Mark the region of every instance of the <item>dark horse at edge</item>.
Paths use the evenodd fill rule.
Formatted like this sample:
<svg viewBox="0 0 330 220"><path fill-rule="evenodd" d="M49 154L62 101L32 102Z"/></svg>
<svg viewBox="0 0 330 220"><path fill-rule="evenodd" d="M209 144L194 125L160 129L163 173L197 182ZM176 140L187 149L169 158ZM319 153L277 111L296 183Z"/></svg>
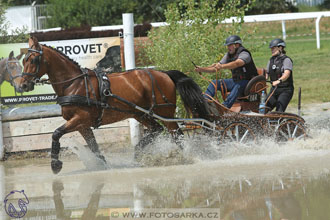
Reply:
<svg viewBox="0 0 330 220"><path fill-rule="evenodd" d="M76 62L69 58L64 54L51 47L45 45L41 45L35 37L29 38L29 49L23 61L24 69L19 86L24 91L31 91L36 81L40 79L43 75L47 74L54 90L58 97L59 103L62 107L62 116L67 122L55 130L52 136L51 159L51 168L56 175L62 169L62 163L59 159L60 144L59 140L65 134L70 132L77 131L82 135L91 151L99 158L106 162L100 151L91 127L97 127L101 125L109 124L129 118L134 118L148 128L149 133L143 137L138 146L142 147L147 144L163 130L162 126L149 114L142 113L134 108L135 104L163 117L170 118L174 118L176 106L176 89L177 89L184 103L186 109L192 113L193 117L208 118L209 112L200 88L192 79L181 72L176 70L166 71L158 71L151 69L136 69L123 72L104 75L110 83L110 87L106 93L106 103L100 101L105 98L100 91L100 81L93 70L81 68ZM175 138L182 133L176 122L164 122L164 125Z"/></svg>

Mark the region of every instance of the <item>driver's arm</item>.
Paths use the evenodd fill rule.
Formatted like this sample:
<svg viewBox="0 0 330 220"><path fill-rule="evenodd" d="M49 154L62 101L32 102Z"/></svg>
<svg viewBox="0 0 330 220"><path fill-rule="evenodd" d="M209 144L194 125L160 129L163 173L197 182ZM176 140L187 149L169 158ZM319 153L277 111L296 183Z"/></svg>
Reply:
<svg viewBox="0 0 330 220"><path fill-rule="evenodd" d="M229 63L223 64L218 63L215 67L218 69L216 70L225 69L234 69L245 65L245 63L242 59L238 59L234 61Z"/></svg>

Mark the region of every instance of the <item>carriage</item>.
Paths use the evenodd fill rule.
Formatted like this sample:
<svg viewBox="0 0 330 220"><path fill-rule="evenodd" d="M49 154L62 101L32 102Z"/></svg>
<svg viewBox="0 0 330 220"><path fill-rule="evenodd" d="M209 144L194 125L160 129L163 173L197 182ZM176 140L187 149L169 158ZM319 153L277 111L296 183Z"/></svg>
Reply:
<svg viewBox="0 0 330 220"><path fill-rule="evenodd" d="M290 113L278 112L268 112L268 109L265 110L266 114L259 113L259 104L262 91L266 92L267 84L266 86L265 69L257 68L258 72L258 75L252 78L247 85L242 96L238 97L233 106L229 109L222 105L217 98L213 98L211 102L213 107L213 111L212 120L213 124L212 131L218 131L219 139L220 142L235 142L244 143L252 141L254 142L261 137L273 137L275 142L280 143L296 139L303 139L307 137L307 132L304 119L298 115ZM194 130L203 127L205 129L211 130L204 126L193 124L188 122L183 125L188 135L194 135L198 132ZM223 100L225 100L229 93L226 90L226 88L219 88Z"/></svg>
<svg viewBox="0 0 330 220"><path fill-rule="evenodd" d="M180 147L180 137L185 133L189 134L201 130L216 137L221 141L232 141L242 143L249 141L254 141L260 136L274 136L276 141L281 142L296 139L306 138L305 120L296 114L271 112L267 114L256 113L259 102L260 92L265 89L265 80L262 74L251 80L246 89L245 97L240 97L237 105L241 108L236 112L226 108L214 99L213 104L216 108L216 114L211 113L200 88L190 77L177 70L165 71L159 71L152 69L135 69L124 72L108 74L104 72L97 73L96 71L80 67L77 63L59 51L46 45L41 45L35 37L30 37L29 42L29 48L23 62L25 71L20 75L21 79L18 88L24 91L31 91L43 75L47 74L49 78L47 82L51 84L58 97L58 102L62 107L62 116L67 122L55 130L52 136L51 166L54 173L58 173L62 168L62 163L59 159L60 144L59 140L65 134L77 130L83 137L91 150L95 155L106 163L105 159L100 151L91 127L97 127L101 125L113 123L128 118L134 118L147 127L148 131L135 148L141 149L154 140L156 136L162 133L164 126L168 129ZM178 91L187 111L191 113L192 118L175 118L176 104L176 91ZM163 122L162 126L159 121Z"/></svg>

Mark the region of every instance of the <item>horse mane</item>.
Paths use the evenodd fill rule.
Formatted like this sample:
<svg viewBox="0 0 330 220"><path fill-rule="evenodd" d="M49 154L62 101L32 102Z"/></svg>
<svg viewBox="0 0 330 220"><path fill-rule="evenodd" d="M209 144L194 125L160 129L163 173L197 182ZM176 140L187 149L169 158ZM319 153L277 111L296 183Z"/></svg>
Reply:
<svg viewBox="0 0 330 220"><path fill-rule="evenodd" d="M47 45L43 44L42 45L44 46L55 51L56 52L57 52L66 58L74 64L78 66L80 69L81 67L79 63L78 63L74 60L62 52L63 51L57 50L57 49Z"/></svg>

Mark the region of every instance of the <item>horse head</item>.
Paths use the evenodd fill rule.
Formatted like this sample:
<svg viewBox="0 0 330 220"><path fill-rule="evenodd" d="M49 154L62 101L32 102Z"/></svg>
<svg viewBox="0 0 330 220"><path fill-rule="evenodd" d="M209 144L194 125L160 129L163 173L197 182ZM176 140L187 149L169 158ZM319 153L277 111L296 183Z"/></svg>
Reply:
<svg viewBox="0 0 330 220"><path fill-rule="evenodd" d="M40 76L41 77L47 72L41 70L43 56L43 52L42 47L39 43L36 37L30 37L29 42L29 48L23 60L24 70L21 76L22 76L19 84L19 88L23 91L28 92L28 91L32 91L34 88L35 83L40 80Z"/></svg>
<svg viewBox="0 0 330 220"><path fill-rule="evenodd" d="M0 85L4 79L5 80L9 82L15 89L18 92L23 92L19 89L19 85L18 87L20 81L19 77L21 76L22 71L22 67L19 60L22 58L23 54L23 53L15 57L13 51L11 51L8 57L8 58L3 59L3 63L1 71L1 80Z"/></svg>

